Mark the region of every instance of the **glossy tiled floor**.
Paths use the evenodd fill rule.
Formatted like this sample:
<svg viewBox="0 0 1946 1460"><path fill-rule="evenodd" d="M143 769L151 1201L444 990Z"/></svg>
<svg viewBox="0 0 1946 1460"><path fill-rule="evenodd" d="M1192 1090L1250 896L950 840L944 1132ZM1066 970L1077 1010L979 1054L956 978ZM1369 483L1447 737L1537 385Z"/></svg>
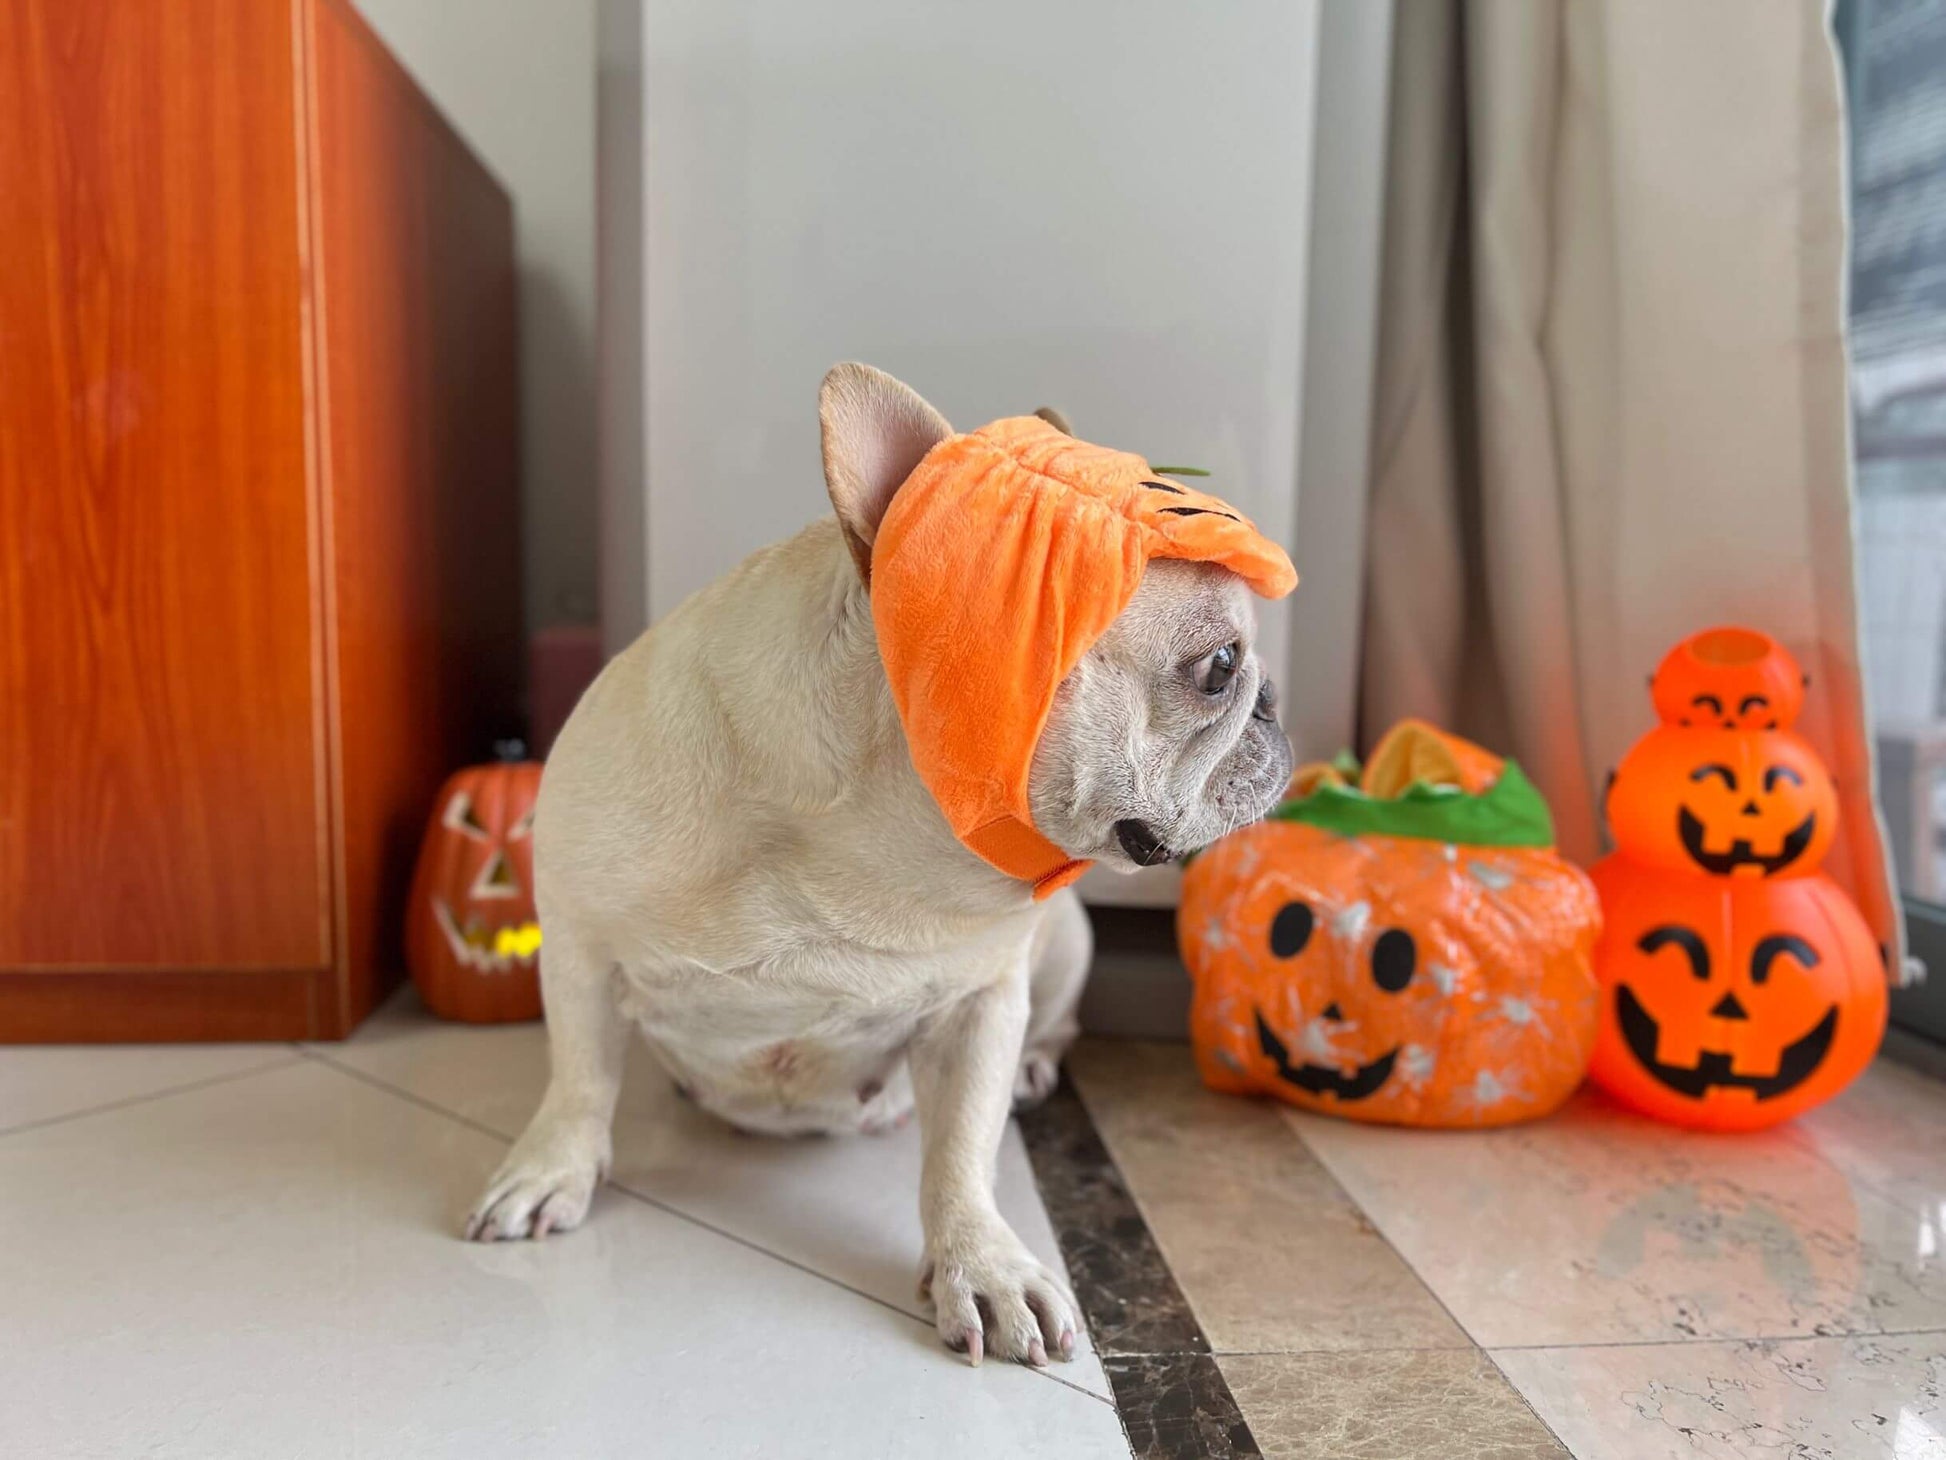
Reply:
<svg viewBox="0 0 1946 1460"><path fill-rule="evenodd" d="M1124 1456L1128 1453L1099 1362L1089 1352L1045 1375L1002 1363L973 1370L941 1348L917 1304L916 1131L841 1141L776 1142L736 1136L676 1100L645 1058L634 1061L618 1128L617 1173L582 1231L541 1244L466 1245L453 1236L458 1219L538 1098L546 1063L539 1026L471 1030L427 1021L406 998L344 1046L0 1050L0 1457L61 1457L381 1457L818 1456ZM1015 1133L1002 1159L1002 1204L1031 1246L1054 1258L1054 1242Z"/></svg>
<svg viewBox="0 0 1946 1460"><path fill-rule="evenodd" d="M915 1298L917 1135L782 1143L734 1135L681 1102L641 1056L622 1095L615 1176L585 1230L544 1244L464 1245L452 1236L460 1215L539 1097L546 1057L539 1026L475 1030L430 1022L406 995L346 1045L0 1051L0 1457L423 1457L1128 1455L1106 1374L1092 1350L1047 1375L996 1363L974 1371L939 1348ZM1772 1135L1711 1139L1648 1125L1587 1094L1551 1121L1499 1133L1418 1133L1353 1125L1203 1092L1181 1046L1084 1041L1070 1065L1083 1099L1036 1116L1036 1162L1072 1244L1129 1284L1092 1311L1143 1454L1250 1454L1354 1460L1644 1460L1648 1457L1946 1460L1946 1085L1885 1062L1834 1104ZM1001 1159L1001 1203L1034 1248L1058 1262L1049 1218L1015 1130Z"/></svg>
<svg viewBox="0 0 1946 1460"><path fill-rule="evenodd" d="M1884 1060L1834 1103L1776 1133L1708 1138L1646 1123L1586 1092L1544 1123L1491 1133L1411 1132L1320 1118L1203 1092L1181 1046L1091 1043L1071 1060L1084 1100L1203 1328L1239 1407L1266 1454L1393 1459L1575 1455L1585 1460L1648 1460L1652 1457L1946 1460L1946 1086Z"/></svg>

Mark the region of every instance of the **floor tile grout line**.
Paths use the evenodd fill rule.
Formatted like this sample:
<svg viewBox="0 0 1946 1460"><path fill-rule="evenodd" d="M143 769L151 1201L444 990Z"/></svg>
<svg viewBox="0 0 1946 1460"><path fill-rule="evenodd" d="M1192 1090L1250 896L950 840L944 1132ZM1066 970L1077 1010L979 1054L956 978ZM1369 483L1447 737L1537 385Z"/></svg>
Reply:
<svg viewBox="0 0 1946 1460"><path fill-rule="evenodd" d="M1362 1219L1384 1246L1414 1278L1472 1348L1482 1350L1484 1346L1427 1278L1391 1238L1374 1214L1355 1197L1326 1159L1308 1140L1303 1131L1278 1113L1281 1125L1295 1140L1301 1149L1327 1177L1342 1198Z"/></svg>
<svg viewBox="0 0 1946 1460"><path fill-rule="evenodd" d="M1726 1344L1871 1340L1946 1334L1946 1326L1928 1326L1909 1329L1860 1330L1837 1333L1730 1335L1566 1343L1513 1344L1413 1345L1392 1344L1352 1347L1305 1347L1209 1350L1212 1357L1223 1358L1354 1356L1368 1354L1547 1352L1592 1349L1650 1347L1682 1348ZM1162 1358L1181 1357L1194 1351L1181 1349L1117 1350L1116 1357Z"/></svg>
<svg viewBox="0 0 1946 1460"><path fill-rule="evenodd" d="M823 1272L622 1183L609 1176L602 1185L626 1197L919 1324L930 1330L935 1328L933 1321ZM315 1050L304 1048L298 1050L299 1057L318 1063L381 1092L386 1093L511 1147L516 1138L474 1119ZM1111 1400L1047 1370L1023 1364L1025 1371L1064 1386L1092 1400L1112 1406Z"/></svg>
<svg viewBox="0 0 1946 1460"><path fill-rule="evenodd" d="M606 1184L617 1192L844 1291L936 1332L936 1325L933 1320L815 1269L802 1262L771 1250L749 1239L610 1178ZM1112 1401L1057 1375L1050 1369L1038 1369L1030 1365L1020 1365L1027 1371L1070 1388L1087 1397L1112 1406Z"/></svg>
<svg viewBox="0 0 1946 1460"><path fill-rule="evenodd" d="M474 1118L434 1102L410 1090L377 1077L315 1049L309 1047L300 1049L301 1057L327 1068L376 1090L403 1100L429 1113L435 1114L509 1146L514 1143L515 1138Z"/></svg>
<svg viewBox="0 0 1946 1460"><path fill-rule="evenodd" d="M1922 1327L1909 1329L1883 1329L1835 1333L1739 1335L1666 1339L1614 1340L1595 1342L1538 1344L1504 1344L1481 1347L1486 1353L1568 1352L1631 1348L1656 1348L1683 1349L1722 1345L1829 1342L1848 1342L1946 1335L1946 1327Z"/></svg>
<svg viewBox="0 0 1946 1460"><path fill-rule="evenodd" d="M0 1128L0 1139L44 1129L102 1114L110 1113L248 1078L295 1064L302 1056L293 1048L291 1053L248 1067L169 1086L107 1102Z"/></svg>
<svg viewBox="0 0 1946 1460"><path fill-rule="evenodd" d="M1516 1400L1560 1447L1564 1455L1572 1457L1574 1452L1566 1439L1538 1409L1531 1398L1500 1365L1474 1332L1457 1315L1444 1297L1391 1237L1375 1215L1357 1199L1322 1153L1311 1144L1302 1128L1279 1112L1279 1118L1284 1128L1327 1176L1343 1198L1362 1218L1376 1236L1414 1278L1471 1345L1473 1352L1482 1354L1500 1376Z"/></svg>

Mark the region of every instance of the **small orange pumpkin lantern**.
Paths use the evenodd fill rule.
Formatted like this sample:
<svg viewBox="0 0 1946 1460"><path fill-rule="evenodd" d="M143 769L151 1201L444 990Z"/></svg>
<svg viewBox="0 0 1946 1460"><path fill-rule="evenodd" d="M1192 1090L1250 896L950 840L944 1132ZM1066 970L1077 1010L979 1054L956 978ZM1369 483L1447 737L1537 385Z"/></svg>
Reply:
<svg viewBox="0 0 1946 1460"><path fill-rule="evenodd" d="M539 1018L542 1008L537 966L541 939L533 895L532 817L542 771L541 763L511 759L457 771L441 789L419 856L407 913L406 950L412 978L427 1006L442 1017L469 1022L507 1022Z"/></svg>
<svg viewBox="0 0 1946 1460"><path fill-rule="evenodd" d="M1822 874L1773 880L1654 871L1619 855L1604 859L1592 873L1603 902L1605 931L1595 957L1608 997L1590 1071L1595 1080L1630 1106L1663 1120L1714 1130L1757 1130L1788 1119L1839 1092L1872 1060L1884 1032L1889 997L1877 945L1862 917L1837 884Z"/></svg>
<svg viewBox="0 0 1946 1460"><path fill-rule="evenodd" d="M1768 636L1739 626L1718 626L1696 634L1678 644L1659 665L1650 682L1652 699L1661 723L1671 726L1753 730L1789 729L1801 709L1807 680L1790 654Z"/></svg>
<svg viewBox="0 0 1946 1460"><path fill-rule="evenodd" d="M1221 839L1186 868L1178 924L1182 953L1195 981L1190 1030L1203 1080L1217 1091L1269 1093L1298 1106L1360 1120L1430 1126L1490 1126L1531 1118L1557 1107L1582 1079L1594 1037L1597 994L1589 963L1600 924L1595 893L1584 875L1554 854L1548 808L1518 768L1428 726L1408 720L1387 734L1355 789L1329 768L1304 767L1293 784L1306 787L1264 822Z"/></svg>
<svg viewBox="0 0 1946 1460"><path fill-rule="evenodd" d="M1692 637L1670 652L1650 682L1660 720L1623 758L1604 799L1617 851L1594 868L1608 927L1597 950L1596 971L1603 985L1602 1026L1590 1074L1610 1092L1646 1113L1677 1123L1718 1130L1758 1129L1783 1121L1838 1092L1870 1061L1883 1034L1888 1000L1880 952L1861 916L1836 883L1817 870L1837 831L1836 790L1815 751L1791 730L1807 682L1790 654L1767 636L1742 628L1714 628Z"/></svg>

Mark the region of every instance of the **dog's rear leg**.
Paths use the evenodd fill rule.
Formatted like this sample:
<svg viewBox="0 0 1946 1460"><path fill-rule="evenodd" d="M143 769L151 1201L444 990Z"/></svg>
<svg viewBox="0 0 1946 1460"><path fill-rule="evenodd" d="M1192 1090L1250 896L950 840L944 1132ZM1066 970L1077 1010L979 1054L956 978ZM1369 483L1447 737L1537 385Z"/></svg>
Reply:
<svg viewBox="0 0 1946 1460"><path fill-rule="evenodd" d="M1031 949L1030 1019L1013 1089L1015 1109L1031 1108L1045 1099L1056 1087L1059 1063L1079 1032L1077 1011L1092 960L1093 938L1089 918L1076 893L1066 888L1049 899Z"/></svg>
<svg viewBox="0 0 1946 1460"><path fill-rule="evenodd" d="M628 1026L615 1001L612 964L580 943L568 921L543 909L542 985L550 1050L550 1082L539 1109L500 1167L465 1224L467 1239L486 1241L531 1237L572 1229L582 1221L612 1158L611 1125L624 1067Z"/></svg>

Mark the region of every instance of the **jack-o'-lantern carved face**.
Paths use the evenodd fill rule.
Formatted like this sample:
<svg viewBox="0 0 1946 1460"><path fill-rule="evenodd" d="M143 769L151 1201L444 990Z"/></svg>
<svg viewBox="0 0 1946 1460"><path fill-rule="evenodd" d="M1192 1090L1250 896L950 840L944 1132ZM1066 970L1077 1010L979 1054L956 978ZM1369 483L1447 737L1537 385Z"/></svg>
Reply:
<svg viewBox="0 0 1946 1460"><path fill-rule="evenodd" d="M1367 939L1368 903L1342 910L1328 936L1350 936L1358 943L1353 956L1324 959L1304 981L1312 1018L1303 1019L1294 1054L1258 1008L1254 1018L1259 1047L1281 1079L1298 1090L1343 1101L1364 1101L1384 1089L1415 1026L1427 1017L1406 995L1419 971L1418 947L1411 931L1401 926L1378 929ZM1282 904L1269 924L1268 943L1272 957L1293 961L1304 955L1317 931L1317 916L1310 902L1295 899Z"/></svg>
<svg viewBox="0 0 1946 1460"><path fill-rule="evenodd" d="M1460 756L1398 739L1436 734L1408 722L1373 754L1373 769L1399 764L1397 785L1385 785L1368 770L1365 785L1389 794L1351 789L1336 777L1312 777L1273 820L1235 832L1198 856L1185 873L1178 923L1182 953L1195 981L1190 1030L1203 1080L1215 1090L1269 1094L1302 1107L1358 1120L1438 1126L1486 1126L1533 1118L1556 1107L1580 1081L1594 1033L1598 994L1589 967L1599 918L1592 885L1553 851L1545 805L1519 772L1459 741Z"/></svg>
<svg viewBox="0 0 1946 1460"><path fill-rule="evenodd" d="M531 964L539 948L540 935L530 888L532 805L518 806L505 794L495 795L474 783L453 790L439 819L448 835L448 876L429 892L433 915L454 958L464 965L488 971L504 971L519 963Z"/></svg>
<svg viewBox="0 0 1946 1460"><path fill-rule="evenodd" d="M408 911L408 955L416 983L429 1006L448 1017L479 1021L536 1017L540 1011L537 971L541 934L534 904L532 824L541 766L530 762L510 762L471 768L454 775L442 790L421 853Z"/></svg>
<svg viewBox="0 0 1946 1460"><path fill-rule="evenodd" d="M1832 882L1820 875L1770 882L1651 872L1616 856L1594 869L1608 924L1596 959L1605 985L1601 1030L1591 1068L1604 1086L1648 1114L1710 1128L1743 1129L1771 1125L1829 1097L1853 1078L1876 1051L1886 1018L1886 990L1876 946L1856 910Z"/></svg>
<svg viewBox="0 0 1946 1460"><path fill-rule="evenodd" d="M1836 833L1836 792L1820 760L1801 739L1792 733L1661 728L1644 737L1625 756L1609 786L1606 801L1608 820L1618 849L1650 866L1709 874L1767 877L1808 873L1817 867Z"/></svg>
<svg viewBox="0 0 1946 1460"><path fill-rule="evenodd" d="M1659 717L1666 726L1752 730L1789 730L1802 706L1806 680L1793 657L1767 635L1740 627L1721 627L1703 631L1683 641L1663 659L1651 680L1651 694Z"/></svg>

